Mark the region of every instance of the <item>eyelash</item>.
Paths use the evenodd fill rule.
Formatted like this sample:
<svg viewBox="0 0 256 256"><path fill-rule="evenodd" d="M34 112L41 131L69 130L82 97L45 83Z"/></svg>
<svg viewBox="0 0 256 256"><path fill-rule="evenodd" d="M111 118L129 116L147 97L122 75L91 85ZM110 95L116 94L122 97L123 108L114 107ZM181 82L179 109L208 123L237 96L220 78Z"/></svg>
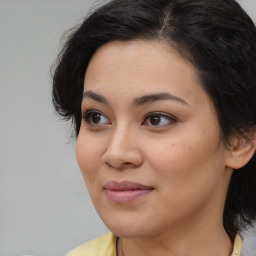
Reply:
<svg viewBox="0 0 256 256"><path fill-rule="evenodd" d="M169 125L171 125L177 122L177 119L174 117L168 114L161 112L152 112L148 114L147 114L144 119L142 123L142 125L148 125L149 127L160 128L165 127ZM82 118L89 126L94 127L103 127L101 126L112 124L107 120L109 119L105 117L104 114L97 110L87 110L82 114ZM155 124L157 125L151 124L146 124L148 123L150 118L151 118L155 117L159 118L160 116L160 121L162 121L163 118L168 121L165 124L161 125ZM91 119L94 114L103 117L108 121L103 123L102 124L93 122L92 119ZM101 119L98 120L101 121Z"/></svg>
<svg viewBox="0 0 256 256"><path fill-rule="evenodd" d="M88 125L93 127L97 126L101 126L102 124L93 123L91 119L93 115L93 114L102 116L104 117L103 113L99 112L101 111L93 110L89 110L85 111L82 115L82 118ZM109 124L110 124L110 122L106 123Z"/></svg>
<svg viewBox="0 0 256 256"><path fill-rule="evenodd" d="M146 125L145 123L150 119L148 118L156 117L160 117L161 119L163 118L167 120L167 123L163 125L152 125L152 124L148 126L150 126L155 128L159 127L157 128L165 127L169 125L171 125L177 122L177 119L174 117L168 114L161 112L152 112L148 114L147 114L142 124L145 125Z"/></svg>

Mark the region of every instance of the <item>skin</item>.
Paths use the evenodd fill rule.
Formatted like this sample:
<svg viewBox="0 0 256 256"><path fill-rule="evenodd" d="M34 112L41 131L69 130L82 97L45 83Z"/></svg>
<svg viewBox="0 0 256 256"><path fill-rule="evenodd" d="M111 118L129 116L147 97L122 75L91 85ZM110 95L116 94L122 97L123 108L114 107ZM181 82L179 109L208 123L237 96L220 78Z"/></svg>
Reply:
<svg viewBox="0 0 256 256"><path fill-rule="evenodd" d="M232 171L230 167L230 153L220 140L220 129L212 101L203 89L197 77L196 69L169 46L163 42L146 40L138 40L127 42L112 41L98 49L92 58L87 69L84 84L84 97L81 108L84 117L77 140L77 160L93 203L101 218L113 233L122 238L122 245L125 256L135 255L202 256L226 256L231 254L233 244L223 228L222 219L225 198ZM117 181L132 181L155 188L150 193L128 203L115 203L109 199L103 185L112 180ZM167 93L179 98L160 99L142 104L134 104L134 99L145 95ZM157 112L158 124L152 123L147 115L152 112ZM95 114L88 114L88 110L100 111L99 119L95 119ZM122 255L119 242L117 255Z"/></svg>

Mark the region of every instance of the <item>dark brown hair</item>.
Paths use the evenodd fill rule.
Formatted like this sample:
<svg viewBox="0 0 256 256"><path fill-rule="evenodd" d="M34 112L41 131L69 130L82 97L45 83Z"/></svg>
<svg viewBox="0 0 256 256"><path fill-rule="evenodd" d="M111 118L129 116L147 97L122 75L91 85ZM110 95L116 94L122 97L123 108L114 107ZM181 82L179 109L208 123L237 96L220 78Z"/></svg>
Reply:
<svg viewBox="0 0 256 256"><path fill-rule="evenodd" d="M228 144L229 138L237 134L243 135L247 131L255 128L256 120L256 29L253 22L236 1L232 0L199 0L195 1L187 0L113 0L97 9L87 17L84 21L71 35L59 56L58 62L53 77L53 103L57 112L66 119L73 119L76 135L78 135L81 121L81 104L85 72L92 56L97 49L108 42L116 40L126 41L138 39L152 39L165 40L196 67L202 85L213 101L219 121L223 140ZM256 156L254 155L250 162L244 167L239 170L234 171L230 184L225 205L223 221L227 233L232 236L243 227L252 222L256 217Z"/></svg>

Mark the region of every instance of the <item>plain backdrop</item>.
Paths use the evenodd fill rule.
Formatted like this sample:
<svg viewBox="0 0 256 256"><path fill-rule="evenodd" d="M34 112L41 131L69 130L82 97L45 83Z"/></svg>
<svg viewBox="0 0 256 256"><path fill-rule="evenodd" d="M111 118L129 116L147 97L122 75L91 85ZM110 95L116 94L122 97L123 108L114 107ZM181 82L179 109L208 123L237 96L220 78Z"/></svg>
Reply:
<svg viewBox="0 0 256 256"><path fill-rule="evenodd" d="M42 256L59 256L64 255L73 247L107 232L106 228L97 215L90 201L75 159L75 141L70 138L70 126L58 118L54 112L51 102L51 84L50 67L60 49L60 38L64 32L78 23L85 17L93 0L0 0L0 128L0 249L0 256L21 256L25 255ZM256 0L239 0L251 17L256 18ZM249 239L247 243L254 243Z"/></svg>

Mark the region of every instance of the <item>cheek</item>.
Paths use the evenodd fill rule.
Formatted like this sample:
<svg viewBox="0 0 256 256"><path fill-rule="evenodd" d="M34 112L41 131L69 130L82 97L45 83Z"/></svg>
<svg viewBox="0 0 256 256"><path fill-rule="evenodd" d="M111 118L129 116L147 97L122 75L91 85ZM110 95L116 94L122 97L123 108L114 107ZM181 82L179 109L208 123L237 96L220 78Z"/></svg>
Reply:
<svg viewBox="0 0 256 256"><path fill-rule="evenodd" d="M100 163L99 154L99 150L97 146L96 147L97 143L84 135L80 133L77 139L76 150L76 156L78 165L86 183L87 183L87 180L91 180L96 175L98 167Z"/></svg>
<svg viewBox="0 0 256 256"><path fill-rule="evenodd" d="M223 177L221 172L223 165L222 155L219 155L217 160L218 150L210 149L202 141L199 148L195 140L190 143L186 140L186 143L177 144L177 141L163 147L162 150L156 148L154 153L151 152L150 167L154 170L156 177L156 184L162 199L158 201L156 208L161 209L164 216L168 216L173 209L177 209L175 216L181 219L200 208L200 206L205 205L213 197L221 200L221 194L223 191Z"/></svg>
<svg viewBox="0 0 256 256"><path fill-rule="evenodd" d="M225 168L225 163L221 148L218 146L218 142L212 139L207 139L203 136L194 136L183 138L177 138L174 140L166 140L156 144L150 153L150 164L155 171L156 169L161 180L161 182L168 183L167 189L180 189L182 194L187 188L193 190L197 187L204 189L205 186L212 185L220 178L221 172Z"/></svg>

